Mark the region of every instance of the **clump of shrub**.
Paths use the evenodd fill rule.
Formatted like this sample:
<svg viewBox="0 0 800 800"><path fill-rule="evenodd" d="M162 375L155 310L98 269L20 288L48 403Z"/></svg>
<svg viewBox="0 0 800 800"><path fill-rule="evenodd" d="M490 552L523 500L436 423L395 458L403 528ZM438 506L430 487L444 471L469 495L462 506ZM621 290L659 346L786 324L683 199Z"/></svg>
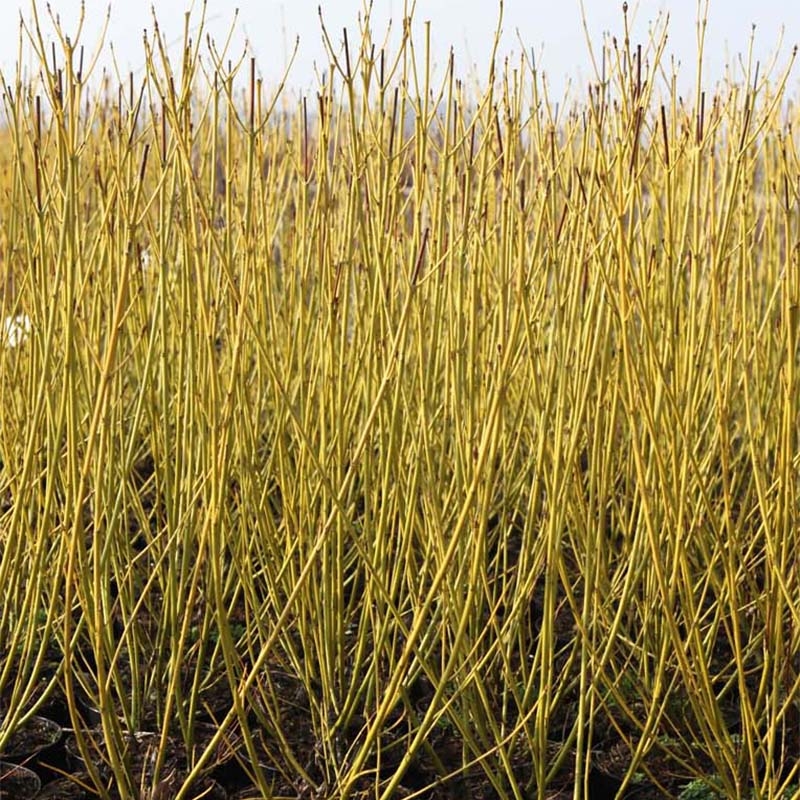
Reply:
<svg viewBox="0 0 800 800"><path fill-rule="evenodd" d="M698 797L710 773L724 796L775 796L774 786L796 780L800 705L797 377L800 294L796 124L783 73L756 71L685 102L662 76L665 30L637 46L627 36L605 42L605 64L583 99L556 107L532 63L490 64L483 85L469 92L452 60L435 75L407 20L397 50L375 43L367 24L339 44L324 30L332 70L315 96L298 98L262 85L253 62L205 47L188 29L179 60L172 59L159 32L145 41L145 71L95 92L81 46L59 30L51 50L37 21L26 33L40 61L34 81L3 75L7 128L0 182L4 331L0 353L0 748L29 716L62 702L90 783L102 797L196 796L234 760L249 790L264 796L428 796L471 788L500 797L545 796L611 775L621 794L644 774L655 791ZM146 733L147 758L129 754Z"/></svg>

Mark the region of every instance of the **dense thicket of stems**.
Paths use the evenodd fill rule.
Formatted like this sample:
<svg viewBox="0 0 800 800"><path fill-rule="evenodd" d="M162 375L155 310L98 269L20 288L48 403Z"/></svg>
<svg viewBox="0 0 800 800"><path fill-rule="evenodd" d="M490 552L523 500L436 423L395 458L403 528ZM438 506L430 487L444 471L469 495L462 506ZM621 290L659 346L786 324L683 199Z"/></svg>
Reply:
<svg viewBox="0 0 800 800"><path fill-rule="evenodd" d="M331 77L317 95L295 102L262 86L250 62L207 53L187 35L180 65L171 64L161 39L150 40L144 75L91 95L79 50L64 37L51 55L38 28L30 32L41 59L41 81L6 78L2 189L3 346L0 350L0 698L0 743L54 691L64 691L87 764L98 746L124 798L152 792L164 778L168 739L179 735L191 756L177 797L192 797L192 782L232 740L265 797L278 776L319 796L390 798L421 754L440 766L440 781L480 772L500 797L543 797L565 768L576 774L574 798L584 797L599 735L621 742L625 785L647 774L653 753L663 753L729 797L780 797L796 782L800 685L798 365L800 187L797 130L782 74L721 86L689 107L659 75L664 40L607 42L606 69L581 102L555 109L529 62L491 72L480 92L466 89L451 61L434 83L427 48L409 39L407 26L398 52L376 48L367 29L344 49L330 43ZM301 760L288 724L280 675L298 687L318 749L317 765ZM145 728L159 732L154 766L143 789L125 758L126 734ZM194 748L201 712L218 722L213 741ZM436 749L444 732L458 752L458 769ZM84 719L88 705L98 708L102 727L90 732Z"/></svg>

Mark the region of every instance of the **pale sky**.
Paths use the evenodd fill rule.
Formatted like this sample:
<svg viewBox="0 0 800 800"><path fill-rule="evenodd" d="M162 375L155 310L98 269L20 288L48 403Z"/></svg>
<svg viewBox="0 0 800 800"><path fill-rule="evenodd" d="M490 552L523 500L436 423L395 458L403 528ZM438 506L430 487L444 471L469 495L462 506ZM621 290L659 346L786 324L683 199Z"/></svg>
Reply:
<svg viewBox="0 0 800 800"><path fill-rule="evenodd" d="M357 40L358 18L364 0L222 0L208 0L206 31L221 45L234 21L235 7L239 9L231 55L241 54L246 41L267 86L277 84L298 35L301 42L288 84L298 93L311 92L318 87L313 67L328 67L321 41L318 5L335 46L341 46L343 26L348 28L351 44ZM506 0L500 54L518 58L522 47L535 53L537 63L547 75L554 99L561 97L569 79L582 98L592 73L579 0ZM774 53L778 54L776 73L788 64L793 46L800 41L800 3L793 0L711 0L705 50L705 90L711 90L728 65L735 67L746 54L753 37L755 59L760 59L762 72ZM450 45L454 46L457 76L468 79L472 73L485 80L492 37L497 18L498 0L417 0L414 18L416 47L422 53L424 22L430 20L433 63L445 66ZM648 28L667 12L670 16L667 52L681 61L681 86L688 94L694 86L698 7L697 0L630 0L629 18L633 19L632 42L646 42ZM100 64L111 65L111 44L122 72L141 70L143 60L142 36L144 29L153 30L150 0L111 0L111 20ZM622 3L614 0L584 0L583 6L592 43L599 50L604 31L623 39ZM1 0L8 11L15 7L18 15L6 14L0 33L0 66L7 81L13 80L19 41L18 18L31 19L31 3ZM178 59L186 9L191 8L191 0L155 0L157 18ZM383 39L389 19L394 19L394 33L399 32L404 0L374 0L372 25L375 41ZM109 5L107 0L85 0L86 20L81 40L89 53L93 51ZM51 0L50 7L60 18L66 33L74 33L80 7L80 0ZM44 2L37 6L46 36L53 35ZM790 95L800 89L800 65L792 71ZM191 25L200 20L201 0L195 0ZM31 60L23 49L23 64Z"/></svg>

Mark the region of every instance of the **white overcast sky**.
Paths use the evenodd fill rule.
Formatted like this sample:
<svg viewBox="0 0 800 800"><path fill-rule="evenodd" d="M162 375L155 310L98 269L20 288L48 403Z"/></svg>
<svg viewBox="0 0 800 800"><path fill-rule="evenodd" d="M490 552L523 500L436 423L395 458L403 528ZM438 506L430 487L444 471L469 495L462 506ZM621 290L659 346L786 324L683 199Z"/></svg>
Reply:
<svg viewBox="0 0 800 800"><path fill-rule="evenodd" d="M208 0L206 30L218 43L224 40L238 10L232 54L241 53L246 41L267 86L277 84L297 35L301 41L289 84L300 93L317 88L314 66L327 67L321 40L318 7L321 3L325 23L337 47L342 42L342 30L346 25L354 42L363 0L237 0ZM536 54L537 62L544 70L557 100L570 78L582 95L592 73L582 20L580 0L505 0L501 55L518 54L522 46ZM777 51L779 69L788 63L793 46L800 41L800 0L711 0L707 34L704 89L712 89L727 65L736 65L754 37L754 55L764 66ZM421 52L423 23L430 20L433 60L441 66L446 63L449 46L454 46L457 75L468 79L474 64L478 76L485 77L498 6L498 0L417 0L414 19L417 46ZM698 0L630 0L629 16L633 18L632 41L645 41L649 26L667 12L670 18L667 51L681 61L681 86L686 93L694 84ZM142 36L145 29L152 30L151 0L111 0L111 20L100 65L110 65L110 43L122 72L140 70L143 62ZM7 81L12 80L17 59L20 15L27 21L32 17L30 1L0 0L7 13L16 7L17 14L6 13L0 31L0 66ZM615 0L583 0L591 40L598 48L606 31L622 37L622 3ZM155 12L169 42L180 42L190 0L154 0ZM107 0L85 0L86 21L81 41L92 52L109 7ZM398 30L403 12L403 0L374 0L372 28L376 39L382 38L390 17ZM51 0L50 7L60 18L66 33L74 32L81 3L77 0ZM44 2L38 5L46 36L52 31ZM795 95L800 87L800 66L793 69L790 93ZM195 0L191 19L197 24L201 2ZM23 50L23 64L31 61Z"/></svg>

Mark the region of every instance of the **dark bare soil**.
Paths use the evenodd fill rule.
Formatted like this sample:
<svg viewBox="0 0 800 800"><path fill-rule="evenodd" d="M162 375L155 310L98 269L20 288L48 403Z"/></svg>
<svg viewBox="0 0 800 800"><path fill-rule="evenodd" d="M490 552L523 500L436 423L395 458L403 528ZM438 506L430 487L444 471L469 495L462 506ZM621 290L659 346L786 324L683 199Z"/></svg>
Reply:
<svg viewBox="0 0 800 800"><path fill-rule="evenodd" d="M15 732L1 756L0 785L2 800L45 798L72 800L97 797L96 783L106 786L112 798L121 796L113 780L97 712L83 699L82 751L72 726L63 687L58 685L34 718ZM255 709L248 719L260 766L273 788L273 797L316 799L335 795L335 787L326 785L326 775L307 691L300 681L275 664L269 669L272 683L281 702L282 731L294 755L314 784L309 786L281 756L266 720ZM203 711L193 722L191 747L177 728L167 736L164 760L154 781L155 758L162 734L148 723L139 731L122 731L127 761L135 786L157 787L152 795L140 794L150 800L169 800L182 785L196 754L203 750L216 730L215 721L223 717L231 702L225 691L210 689L203 693ZM430 733L426 750L404 772L396 797L414 795L433 800L488 800L499 795L479 764L462 770L464 745L456 729L439 726ZM235 724L198 781L192 787L192 797L238 800L261 797L254 784L252 761ZM692 777L680 761L689 758L695 770L702 765L702 757L665 745L661 750L653 749L640 768L637 779L622 796L632 798L675 797ZM609 720L596 720L589 783L590 800L604 800L616 797L631 754L621 734ZM387 734L382 743L381 761L366 765L373 774L357 787L356 797L374 796L374 781L384 782L394 775L403 753L403 720L399 717L387 720ZM547 790L552 799L571 797L574 786L573 756L570 752ZM529 756L521 749L512 756L512 770L525 797L536 796ZM423 709L434 689L424 680L415 685L415 705ZM342 749L356 741L361 729L358 719L342 737ZM567 731L578 704L573 708L567 703L559 721ZM549 743L555 756L562 744L555 740ZM15 771L12 764L25 768Z"/></svg>

